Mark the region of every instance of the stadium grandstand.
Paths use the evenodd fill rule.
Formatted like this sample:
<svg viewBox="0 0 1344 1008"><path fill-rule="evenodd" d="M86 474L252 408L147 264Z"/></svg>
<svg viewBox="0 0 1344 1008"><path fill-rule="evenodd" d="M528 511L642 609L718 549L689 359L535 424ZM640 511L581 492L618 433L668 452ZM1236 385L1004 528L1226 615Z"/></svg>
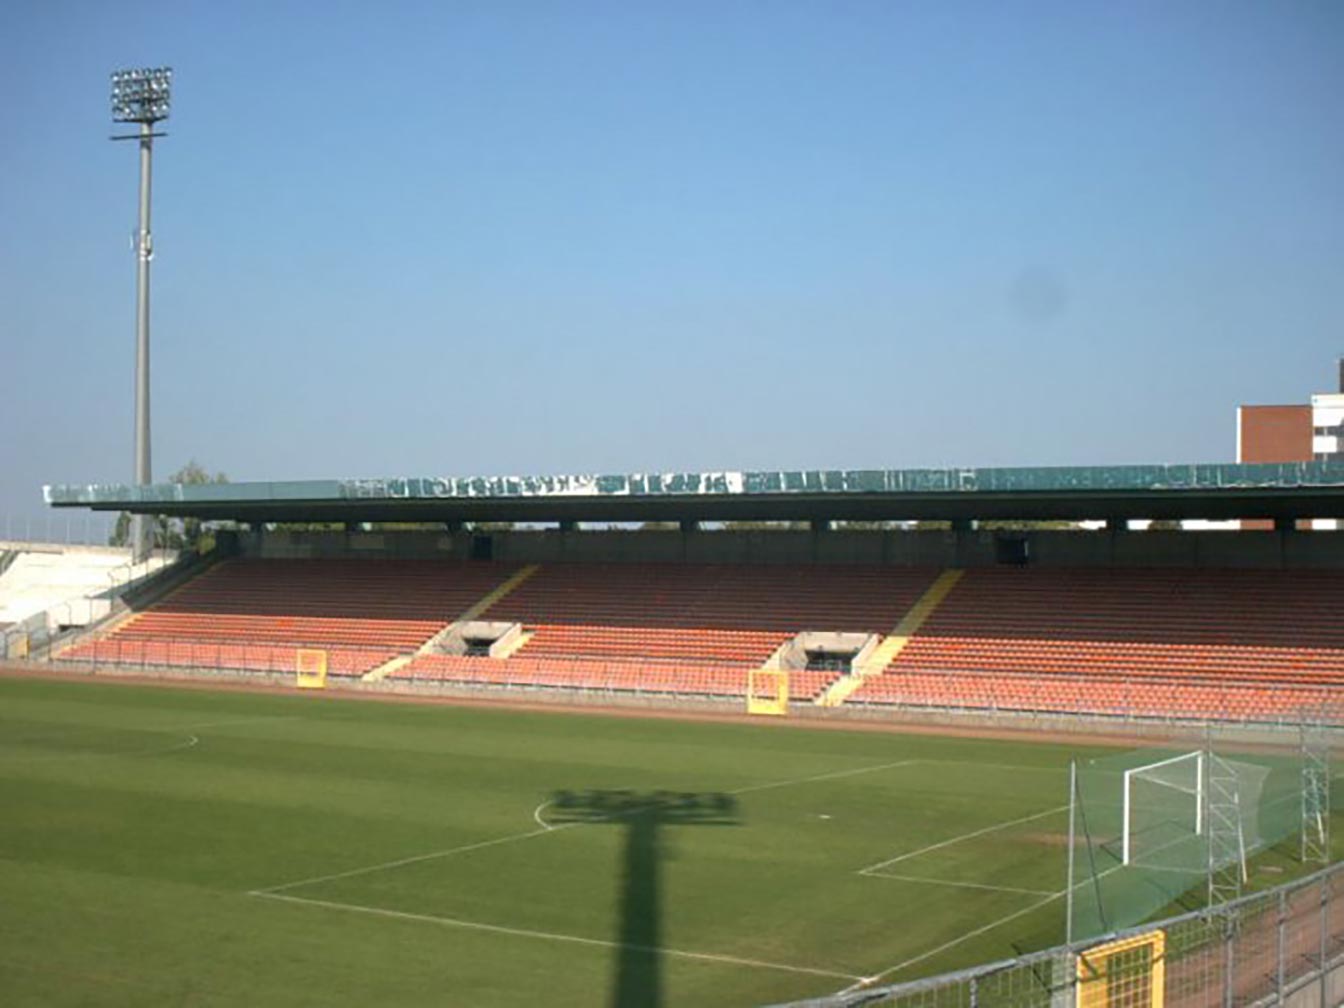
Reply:
<svg viewBox="0 0 1344 1008"><path fill-rule="evenodd" d="M611 963L613 1005L660 1005L665 974L684 984L709 960L734 970L675 1003L920 1008L933 1004L1073 1007L1333 1002L1344 990L1344 911L1330 765L1344 719L1344 639L1334 603L1344 580L1344 463L1331 459L1257 464L1067 468L694 473L46 487L46 501L66 513L138 514L209 529L201 547L103 592L105 606L80 623L41 612L2 631L17 694L32 718L142 718L157 702L123 686L154 679L272 694L203 704L187 729L125 751L167 761L212 739L208 758L182 765L183 781L237 779L252 810L252 772L284 788L346 790L372 772L381 783L364 800L368 853L354 857L335 836L329 815L291 820L299 855L285 867L284 840L252 843L275 809L238 813L234 848L255 848L246 896L261 929L286 927L281 910L441 927L489 937L484 962L511 962L515 940L603 950ZM793 747L736 720L887 728L883 733L825 731L859 750L871 736L880 758L817 761L804 731ZM111 742L102 728L73 735L21 723L16 743L62 759ZM19 681L114 680L131 704L89 705ZM382 809L434 794L446 807L407 843ZM349 704L363 694L450 700L448 720L400 722L399 704ZM611 879L604 832L622 837L617 891L593 898ZM676 831L679 874L664 881L661 832ZM719 900L739 900L766 924L743 930ZM517 701L571 709L544 729ZM557 1003L589 1003L593 981L578 978ZM705 826L734 827L740 840L698 840ZM336 703L300 704L289 692L316 688ZM443 842L444 822L471 821L460 842ZM542 840L584 826L578 847ZM716 784L743 766L757 767L747 783ZM804 835L841 817L844 834ZM626 718L590 718L600 708L622 708Z"/></svg>
<svg viewBox="0 0 1344 1008"><path fill-rule="evenodd" d="M676 1003L786 1003L797 1008L1005 1004L1034 1008L1326 1002L1344 989L1344 899L1332 830L1331 755L1344 720L1344 639L1335 608L1344 571L1344 462L1318 461L1194 466L692 473L46 487L51 507L205 523L207 545L102 592L106 606L80 623L40 612L3 630L14 690L32 718L141 718L159 702L117 685L131 700L103 707L44 690L55 680L184 680L225 689L262 687L272 695L203 702L187 728L110 753L164 760L157 788L237 779L247 810L214 823L255 859L246 893L259 928L285 928L282 910L449 928L490 940L483 962L510 962L516 940L602 951L611 960L613 1005L661 1005L664 974L683 984L708 961L733 971ZM339 822L363 807L367 853L353 857L328 814L292 818L293 861L267 832L276 808L253 804L252 776L342 796L371 773L380 784L361 799L333 798ZM795 748L735 722L745 713L893 730L860 760L817 759L804 732ZM75 735L23 723L14 743L62 759L114 745L105 727ZM398 704L348 704L362 693L449 700L452 720L404 721ZM386 814L403 796L447 803L406 843ZM663 880L660 832L676 830L679 853L677 883ZM546 728L515 710L518 700L572 709ZM604 832L622 837L617 891L593 898L611 879ZM738 899L766 924L744 929L717 904ZM557 1003L590 1003L592 979L575 978ZM740 840L691 840L704 826L736 827ZM874 732L824 732L865 753ZM336 702L310 705L283 694L318 687ZM576 707L625 708L626 718L593 719ZM470 831L445 845L443 823L469 819ZM542 841L584 826L581 845ZM166 762L202 748L210 732L209 759ZM808 833L842 817L844 833ZM752 765L748 783L718 783Z"/></svg>
<svg viewBox="0 0 1344 1008"><path fill-rule="evenodd" d="M5 653L39 655L57 665L292 679L304 654L317 652L326 675L362 689L449 691L525 688L540 694L743 703L756 674L798 711L881 714L942 711L1281 722L1344 700L1344 638L1331 601L1344 585L1344 539L1332 532L1298 530L1303 520L1344 517L1344 464L1328 461L1281 464L1010 469L741 472L511 478L441 478L184 485L47 487L51 506L201 519L218 525L214 549L169 567L99 621L40 640L7 641ZM1265 519L1265 531L1136 531L1128 522L1150 519ZM1100 518L1093 530L1047 526Z"/></svg>

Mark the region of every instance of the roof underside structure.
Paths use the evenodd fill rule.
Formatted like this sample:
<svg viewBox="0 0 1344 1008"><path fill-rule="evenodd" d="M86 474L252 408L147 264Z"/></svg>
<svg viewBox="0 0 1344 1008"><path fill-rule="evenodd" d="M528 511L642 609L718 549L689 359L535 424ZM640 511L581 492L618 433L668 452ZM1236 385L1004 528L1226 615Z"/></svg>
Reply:
<svg viewBox="0 0 1344 1008"><path fill-rule="evenodd" d="M257 523L304 522L601 522L787 520L896 520L1271 519L1344 518L1344 462L1066 467L684 472L589 475L388 478L216 484L74 485L44 487L45 500L53 506Z"/></svg>

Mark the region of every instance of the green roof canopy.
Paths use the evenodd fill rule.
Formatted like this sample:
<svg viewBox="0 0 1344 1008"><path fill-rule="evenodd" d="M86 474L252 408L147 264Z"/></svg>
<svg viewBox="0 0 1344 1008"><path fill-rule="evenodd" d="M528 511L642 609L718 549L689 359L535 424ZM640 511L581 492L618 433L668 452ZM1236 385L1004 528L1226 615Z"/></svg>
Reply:
<svg viewBox="0 0 1344 1008"><path fill-rule="evenodd" d="M680 472L598 475L418 477L188 485L179 484L46 486L43 495L51 506L247 521L538 521L974 519L1191 518L1344 518L1344 462L1220 464L1059 467Z"/></svg>

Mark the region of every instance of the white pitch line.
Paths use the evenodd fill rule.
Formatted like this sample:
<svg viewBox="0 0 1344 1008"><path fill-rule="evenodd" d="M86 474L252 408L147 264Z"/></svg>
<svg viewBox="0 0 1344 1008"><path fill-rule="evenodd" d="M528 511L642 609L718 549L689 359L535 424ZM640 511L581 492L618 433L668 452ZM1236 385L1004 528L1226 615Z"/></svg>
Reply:
<svg viewBox="0 0 1344 1008"><path fill-rule="evenodd" d="M990 763L974 760L961 760L930 758L926 758L920 761L945 765L974 767L984 770L1016 770L1049 773L1063 775L1068 774L1068 766L1063 767L1017 764Z"/></svg>
<svg viewBox="0 0 1344 1008"><path fill-rule="evenodd" d="M162 748L116 752L71 752L36 754L35 755L0 758L0 762L12 762L26 764L69 759L82 759L121 758L164 755L193 748L199 744L200 740L195 734L188 734L185 740Z"/></svg>
<svg viewBox="0 0 1344 1008"><path fill-rule="evenodd" d="M878 871L871 871L863 873L870 877L886 878L905 882L937 885L980 890L996 891L1005 893L1040 896L1052 896L1057 894L1052 891L1002 886L989 884L953 881L936 878L894 874Z"/></svg>
<svg viewBox="0 0 1344 1008"><path fill-rule="evenodd" d="M143 754L150 755L156 755L169 753L193 748L199 744L200 740L196 735L192 734L188 736L187 741L165 749L156 751L152 751Z"/></svg>
<svg viewBox="0 0 1344 1008"><path fill-rule="evenodd" d="M236 725L256 723L265 721L292 720L296 719L299 715L266 715L251 717L219 720L210 722L196 723L182 726L187 729L203 729L219 727L228 727Z"/></svg>
<svg viewBox="0 0 1344 1008"><path fill-rule="evenodd" d="M1067 888L1053 893L1019 910L1013 912L972 931L964 933L936 947L904 961L870 977L861 978L858 982L841 992L847 994L864 987L870 986L890 974L916 964L930 957L954 947L965 941L998 927L1035 910L1063 896L1068 892ZM1097 874L1095 880L1107 877L1126 866L1118 864ZM1090 883L1088 879L1071 884L1070 888L1078 889Z"/></svg>
<svg viewBox="0 0 1344 1008"><path fill-rule="evenodd" d="M540 818L540 813L549 803L549 799L534 810L533 819L540 824L540 828L441 850L286 883L253 892L269 894L320 882L331 881L441 858L572 828L577 826L594 824L575 822L552 826ZM877 771L919 762L919 760L906 760L894 763L859 768L745 787L728 793L738 795L769 789Z"/></svg>
<svg viewBox="0 0 1344 1008"><path fill-rule="evenodd" d="M533 813L533 818L543 829L548 831L555 828L541 817L541 812L552 803L552 800L547 800L538 805Z"/></svg>
<svg viewBox="0 0 1344 1008"><path fill-rule="evenodd" d="M1042 907L1064 895L1064 891L1059 891L972 931L966 932L936 947L886 969L870 977L862 978L841 993L847 994L876 983L885 977L920 962Z"/></svg>
<svg viewBox="0 0 1344 1008"><path fill-rule="evenodd" d="M580 824L568 823L504 836L459 846L315 877L303 879L264 889L251 891L253 895L270 895L301 886L351 877L406 865L450 856L456 854L521 840L567 829Z"/></svg>
<svg viewBox="0 0 1344 1008"><path fill-rule="evenodd" d="M995 824L942 841L924 847L866 867L858 870L857 874L871 874L890 865L996 831L1039 819L1067 810L1067 804L1016 819Z"/></svg>
<svg viewBox="0 0 1344 1008"><path fill-rule="evenodd" d="M834 779L915 764L925 761L917 759L909 759L891 763L833 772L806 777L750 786L727 792L734 796L798 784Z"/></svg>
<svg viewBox="0 0 1344 1008"><path fill-rule="evenodd" d="M516 928L462 919L399 911L376 907L283 895L270 891L255 891L248 894L257 897L325 908L482 931L519 937L532 938L620 950L640 951L681 958L862 982L866 978L830 970L733 956L627 943L538 930Z"/></svg>

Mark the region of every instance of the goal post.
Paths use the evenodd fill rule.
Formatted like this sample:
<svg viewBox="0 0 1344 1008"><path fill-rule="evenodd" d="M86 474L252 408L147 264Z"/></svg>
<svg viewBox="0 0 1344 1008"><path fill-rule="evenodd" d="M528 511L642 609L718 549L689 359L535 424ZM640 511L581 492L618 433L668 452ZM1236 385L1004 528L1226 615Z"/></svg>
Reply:
<svg viewBox="0 0 1344 1008"><path fill-rule="evenodd" d="M1071 776L1066 934L1070 943L1097 940L1140 924L1178 899L1204 900L1212 907L1237 898L1248 876L1248 861L1299 831L1302 823L1301 755L1290 750L1247 749L1233 740L1201 747L1192 738L1182 746L1113 753L1076 761Z"/></svg>
<svg viewBox="0 0 1344 1008"><path fill-rule="evenodd" d="M295 686L302 689L318 689L325 688L328 665L328 652L320 649L298 649L295 656L296 670Z"/></svg>
<svg viewBox="0 0 1344 1008"><path fill-rule="evenodd" d="M789 672L785 669L773 669L753 668L748 671L747 692L747 713L751 715L783 716L787 714L789 701Z"/></svg>
<svg viewBox="0 0 1344 1008"><path fill-rule="evenodd" d="M1189 835L1202 836L1204 832L1205 786L1205 751L1199 750L1124 770L1122 787L1121 864L1132 865L1150 849L1166 844L1179 843Z"/></svg>

